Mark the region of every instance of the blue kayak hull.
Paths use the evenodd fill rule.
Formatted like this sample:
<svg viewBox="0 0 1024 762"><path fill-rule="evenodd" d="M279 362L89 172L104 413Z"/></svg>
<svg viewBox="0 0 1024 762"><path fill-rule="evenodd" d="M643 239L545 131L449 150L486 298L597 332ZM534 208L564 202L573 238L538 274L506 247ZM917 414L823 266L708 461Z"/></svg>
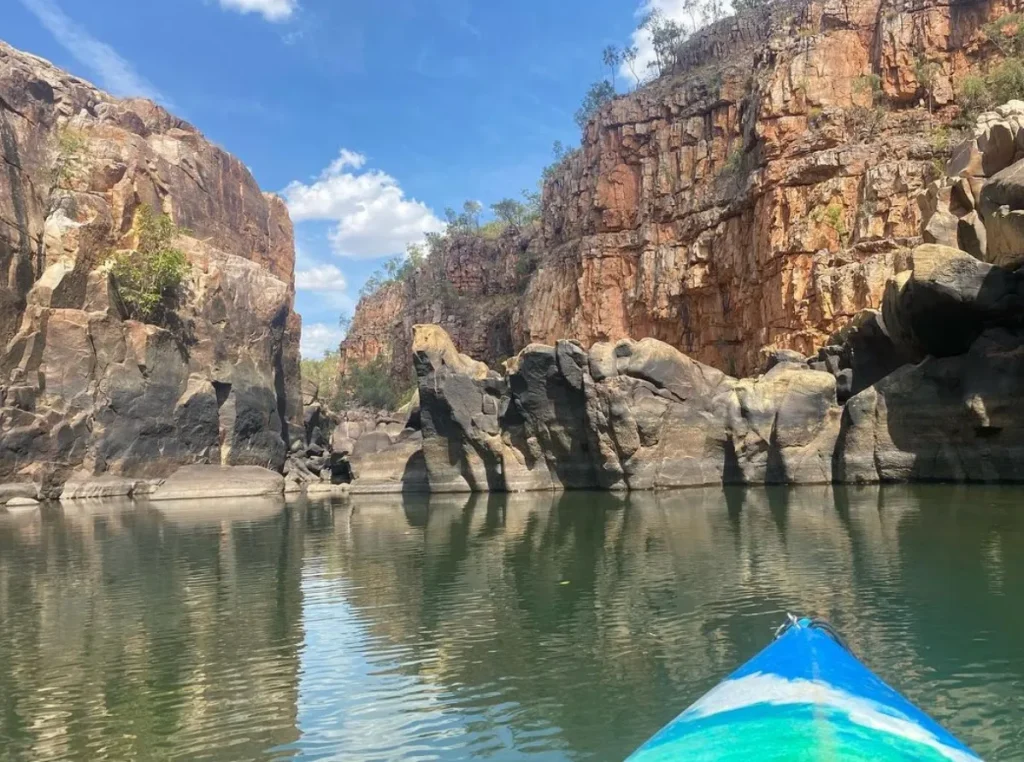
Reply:
<svg viewBox="0 0 1024 762"><path fill-rule="evenodd" d="M928 716L879 679L819 624L806 619L793 622L774 642L695 703L628 758L628 762L763 760L903 760L961 762L977 762L980 758Z"/></svg>

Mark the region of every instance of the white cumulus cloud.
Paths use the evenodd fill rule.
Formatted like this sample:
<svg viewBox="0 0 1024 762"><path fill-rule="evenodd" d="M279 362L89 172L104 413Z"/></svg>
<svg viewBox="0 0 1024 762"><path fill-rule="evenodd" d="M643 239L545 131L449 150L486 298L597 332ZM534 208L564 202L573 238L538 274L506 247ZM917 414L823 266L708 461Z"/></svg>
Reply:
<svg viewBox="0 0 1024 762"><path fill-rule="evenodd" d="M337 266L330 264L312 266L308 269L295 271L295 285L298 290L317 292L345 292L347 288L347 282L345 276Z"/></svg>
<svg viewBox="0 0 1024 762"><path fill-rule="evenodd" d="M300 345L301 356L308 359L319 359L328 351L336 351L344 335L342 328L324 323L315 323L303 326Z"/></svg>
<svg viewBox="0 0 1024 762"><path fill-rule="evenodd" d="M298 7L298 0L219 0L220 6L225 9L245 13L257 13L263 16L268 22L280 22L288 20L294 14Z"/></svg>
<svg viewBox="0 0 1024 762"><path fill-rule="evenodd" d="M634 71L642 80L648 79L657 73L654 66L656 58L650 32L646 29L637 29L632 33L631 44L637 48L638 54L631 70L628 64L623 62L620 67L620 74L623 78L632 79ZM660 12L666 21L673 21L680 24L687 30L692 30L699 21L695 17L697 12L686 9L693 4L688 0L645 0L637 12L638 20L655 11Z"/></svg>
<svg viewBox="0 0 1024 762"><path fill-rule="evenodd" d="M35 16L46 30L77 60L94 73L101 87L120 97L144 97L167 105L167 101L156 88L137 72L129 62L119 55L115 49L94 37L83 27L68 16L54 0L21 0L22 5Z"/></svg>
<svg viewBox="0 0 1024 762"><path fill-rule="evenodd" d="M408 244L422 241L426 233L444 231L445 225L425 203L407 197L396 179L380 170L365 169L367 157L344 148L324 171L309 184L293 181L282 192L293 220L297 222L313 220L330 221L335 223L329 235L332 248L337 255L354 258L372 258L404 253Z"/></svg>

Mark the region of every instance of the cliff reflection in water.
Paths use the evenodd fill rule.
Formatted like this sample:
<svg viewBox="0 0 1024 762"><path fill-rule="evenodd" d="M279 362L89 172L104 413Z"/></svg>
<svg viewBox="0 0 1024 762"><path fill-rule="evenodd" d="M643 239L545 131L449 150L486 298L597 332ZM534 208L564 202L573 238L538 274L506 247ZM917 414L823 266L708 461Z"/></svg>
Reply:
<svg viewBox="0 0 1024 762"><path fill-rule="evenodd" d="M345 621L361 634L357 642L372 674L415 676L401 687L402 722L381 735L373 732L391 688L360 681L359 697L346 712L350 733L334 725L331 734L358 759L402 758L401 750L428 749L448 760L470 756L619 759L704 691L766 644L786 610L818 613L831 619L872 667L994 759L1010 759L1024 747L1024 697L1018 687L1024 674L1024 615L1015 603L1024 590L1024 524L1017 508L1020 490L925 487L852 490L825 487L750 491L692 490L618 498L609 494L437 497L419 503L365 500L334 512L333 540L318 534L316 555L325 558L323 577L337 584L318 601L345 601ZM462 714L457 733L432 714L440 706ZM364 724L358 707L375 706Z"/></svg>
<svg viewBox="0 0 1024 762"><path fill-rule="evenodd" d="M174 516L105 503L56 515L0 516L0 760L257 759L267 749L296 739L296 690L301 630L302 527L274 501L246 505L261 517L259 521L231 521L244 506L219 501L220 516L203 515L201 504Z"/></svg>
<svg viewBox="0 0 1024 762"><path fill-rule="evenodd" d="M624 497L585 493L377 499L267 507L264 516L242 520L230 511L213 523L202 510L171 518L155 512L66 512L63 517L0 517L0 759L346 759L620 759L673 715L765 644L786 609L828 616L872 667L992 759L1023 759L1024 612L1024 522L1017 507L1024 490L930 487L839 490L824 487L747 491L695 490Z"/></svg>

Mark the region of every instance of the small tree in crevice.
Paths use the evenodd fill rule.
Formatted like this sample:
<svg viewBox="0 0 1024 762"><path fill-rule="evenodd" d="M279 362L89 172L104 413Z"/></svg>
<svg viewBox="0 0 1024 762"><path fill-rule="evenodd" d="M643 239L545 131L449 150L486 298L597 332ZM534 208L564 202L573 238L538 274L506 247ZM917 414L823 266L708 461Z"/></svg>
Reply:
<svg viewBox="0 0 1024 762"><path fill-rule="evenodd" d="M934 91L938 78L941 73L941 66L936 62L920 58L915 61L915 75L920 87L924 92L927 99L929 113L932 113L934 109Z"/></svg>
<svg viewBox="0 0 1024 762"><path fill-rule="evenodd" d="M52 187L57 188L66 185L81 168L84 161L83 156L88 144L81 132L69 127L65 127L58 132L54 149L55 156L52 170L51 181Z"/></svg>
<svg viewBox="0 0 1024 762"><path fill-rule="evenodd" d="M173 246L174 238L182 232L166 214L155 214L149 205L141 205L135 213L133 228L136 245L134 249L115 252L107 263L118 293L128 312L129 317L143 322L169 327L170 317L180 300L189 265L184 253Z"/></svg>

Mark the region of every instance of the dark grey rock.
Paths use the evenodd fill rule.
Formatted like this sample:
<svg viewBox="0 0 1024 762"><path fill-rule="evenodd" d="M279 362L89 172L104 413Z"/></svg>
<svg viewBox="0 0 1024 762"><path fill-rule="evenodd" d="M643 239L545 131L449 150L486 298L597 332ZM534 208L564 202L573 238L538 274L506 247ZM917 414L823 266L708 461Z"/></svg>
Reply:
<svg viewBox="0 0 1024 762"><path fill-rule="evenodd" d="M913 252L913 272L891 284L883 301L883 318L887 332L894 341L919 358L929 355L946 357L964 353L985 328L1017 320L1024 305L1021 278L1008 270L980 261L959 250L933 245L922 245Z"/></svg>
<svg viewBox="0 0 1024 762"><path fill-rule="evenodd" d="M978 259L985 261L987 249L987 231L983 222L976 211L971 211L959 219L957 238L959 248Z"/></svg>

